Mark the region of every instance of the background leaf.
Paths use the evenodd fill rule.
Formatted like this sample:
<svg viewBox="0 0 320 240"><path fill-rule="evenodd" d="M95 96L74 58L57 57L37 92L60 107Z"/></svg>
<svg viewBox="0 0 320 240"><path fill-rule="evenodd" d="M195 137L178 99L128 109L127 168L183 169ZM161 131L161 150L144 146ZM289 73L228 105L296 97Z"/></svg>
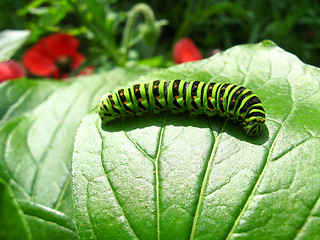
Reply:
<svg viewBox="0 0 320 240"><path fill-rule="evenodd" d="M23 216L27 223L28 231L30 231L33 239L76 239L77 235L73 217L73 206L71 192L70 162L72 154L74 135L81 118L85 114L96 105L108 86L115 87L148 71L148 69L119 69L93 76L80 78L72 82L68 82L24 80L9 81L0 85L0 95L3 99L0 104L1 125L0 130L0 179L4 180L12 190L15 198L23 212ZM0 215L0 222L5 221L4 215ZM13 229L2 229L6 234Z"/></svg>
<svg viewBox="0 0 320 240"><path fill-rule="evenodd" d="M0 61L6 61L10 59L15 53L22 44L26 41L30 34L30 30L7 30L0 32Z"/></svg>
<svg viewBox="0 0 320 240"><path fill-rule="evenodd" d="M15 199L13 194L11 190L8 186L4 181L0 179L0 226L1 224L0 233L0 239L31 239L31 235L27 226L26 222L23 217L23 214L18 204Z"/></svg>
<svg viewBox="0 0 320 240"><path fill-rule="evenodd" d="M245 135L241 128L229 121L218 117L211 119L205 116L191 118L184 114L162 114L155 116L147 115L137 119L131 118L115 121L107 126L102 126L97 113L93 111L84 117L77 132L73 160L73 186L76 222L80 239L285 239L320 239L320 177L319 146L320 112L319 69L304 64L294 56L284 51L268 40L258 44L236 46L227 51L206 60L181 65L147 75L138 80L142 83L150 82L156 79L169 80L175 79L210 81L225 83L230 82L243 85L251 89L262 99L267 115L266 126L259 137L251 138Z"/></svg>

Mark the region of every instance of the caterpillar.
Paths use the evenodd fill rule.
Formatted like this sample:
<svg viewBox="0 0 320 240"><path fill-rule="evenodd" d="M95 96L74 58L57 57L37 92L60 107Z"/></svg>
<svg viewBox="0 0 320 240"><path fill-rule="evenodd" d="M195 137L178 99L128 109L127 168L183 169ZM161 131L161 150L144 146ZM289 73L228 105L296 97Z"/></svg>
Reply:
<svg viewBox="0 0 320 240"><path fill-rule="evenodd" d="M131 88L121 89L103 99L99 107L99 114L103 124L108 123L117 118L133 115L140 116L145 112L149 111L156 113L168 110L174 113L189 111L191 116L202 114L213 116L217 114L240 123L243 127L244 131L249 135L257 135L261 132L262 126L265 121L265 112L262 104L258 96L248 89L242 86L233 84L209 83L198 81L187 82L180 80L164 81L157 80L146 84L134 84Z"/></svg>

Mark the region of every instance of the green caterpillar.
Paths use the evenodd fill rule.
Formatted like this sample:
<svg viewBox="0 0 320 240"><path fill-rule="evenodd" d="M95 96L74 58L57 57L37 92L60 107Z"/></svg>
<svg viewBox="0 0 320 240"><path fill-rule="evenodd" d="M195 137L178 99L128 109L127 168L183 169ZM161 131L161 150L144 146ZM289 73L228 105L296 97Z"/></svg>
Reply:
<svg viewBox="0 0 320 240"><path fill-rule="evenodd" d="M151 111L157 113L168 110L174 113L189 111L191 116L202 114L210 116L219 115L239 122L243 127L245 132L249 135L258 135L260 132L265 121L265 112L262 104L257 95L245 87L233 84L210 83L206 83L199 81L186 82L181 80L165 81L156 80L150 83L144 84L135 84L130 88L118 90L116 93L108 95L101 103L99 107L99 114L103 124L107 123L122 116L129 116L131 115L140 116L145 112Z"/></svg>

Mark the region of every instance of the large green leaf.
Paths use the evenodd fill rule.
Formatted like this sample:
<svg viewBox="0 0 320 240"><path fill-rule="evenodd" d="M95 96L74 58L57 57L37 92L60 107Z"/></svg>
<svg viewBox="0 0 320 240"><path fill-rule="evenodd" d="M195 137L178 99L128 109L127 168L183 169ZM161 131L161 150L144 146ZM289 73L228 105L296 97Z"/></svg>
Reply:
<svg viewBox="0 0 320 240"><path fill-rule="evenodd" d="M0 107L0 178L6 182L12 191L16 201L23 212L24 219L27 223L27 229L31 234L33 239L76 239L77 235L74 222L70 168L75 133L82 116L92 109L109 86L113 88L124 83L129 80L133 80L146 71L139 69L132 70L128 69L116 69L103 74L81 78L73 82L44 81L36 80L23 80L9 81L0 85L0 94L1 98ZM5 228L1 234L10 236L12 229ZM7 215L0 215L0 222L7 221ZM19 231L18 225L15 231Z"/></svg>
<svg viewBox="0 0 320 240"><path fill-rule="evenodd" d="M30 34L30 30L7 30L0 32L0 62L3 61L9 60L15 53L22 44L26 41Z"/></svg>
<svg viewBox="0 0 320 240"><path fill-rule="evenodd" d="M138 80L143 83L157 79L170 80L177 79L238 83L251 89L262 99L267 115L266 126L259 137L251 138L245 135L241 128L226 119L202 117L190 118L187 114L173 115L169 113L157 115L146 115L138 119L132 118L118 120L107 126L102 126L96 110L84 117L77 132L73 160L73 186L76 221L79 239L294 239L320 239L320 150L319 146L320 116L320 93L319 88L320 70L302 63L299 59L276 46L270 40L258 44L238 46L206 60L181 65L150 74ZM109 91L117 90L110 87Z"/></svg>
<svg viewBox="0 0 320 240"><path fill-rule="evenodd" d="M22 240L27 239L31 239L31 235L26 225L26 222L23 217L23 214L18 204L15 199L13 194L11 190L8 186L7 183L0 179L0 235L0 239L20 239Z"/></svg>

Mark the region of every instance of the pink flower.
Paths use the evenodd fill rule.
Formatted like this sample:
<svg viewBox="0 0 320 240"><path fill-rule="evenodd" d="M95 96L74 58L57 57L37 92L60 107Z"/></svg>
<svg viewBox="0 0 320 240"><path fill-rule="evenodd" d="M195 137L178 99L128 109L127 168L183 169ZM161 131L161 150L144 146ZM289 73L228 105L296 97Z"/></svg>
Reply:
<svg viewBox="0 0 320 240"><path fill-rule="evenodd" d="M76 75L79 76L90 75L94 72L95 68L96 67L90 66L88 66L85 68L79 73Z"/></svg>
<svg viewBox="0 0 320 240"><path fill-rule="evenodd" d="M24 77L26 74L25 70L21 64L13 60L11 60L4 62L0 62L0 82L7 81L5 80L10 80Z"/></svg>
<svg viewBox="0 0 320 240"><path fill-rule="evenodd" d="M218 54L222 52L222 50L220 49L216 49L212 50L211 54L212 56Z"/></svg>
<svg viewBox="0 0 320 240"><path fill-rule="evenodd" d="M44 38L43 38L27 51L23 57L23 61L26 67L32 74L45 77L64 78L68 77L72 70L77 69L83 62L85 58L82 54L78 53L77 51L79 44L78 39L72 36L62 33L56 33Z"/></svg>
<svg viewBox="0 0 320 240"><path fill-rule="evenodd" d="M195 61L203 59L202 55L200 51L194 43L190 38L182 38L174 45L173 52L173 59L176 64L178 64L186 62Z"/></svg>

